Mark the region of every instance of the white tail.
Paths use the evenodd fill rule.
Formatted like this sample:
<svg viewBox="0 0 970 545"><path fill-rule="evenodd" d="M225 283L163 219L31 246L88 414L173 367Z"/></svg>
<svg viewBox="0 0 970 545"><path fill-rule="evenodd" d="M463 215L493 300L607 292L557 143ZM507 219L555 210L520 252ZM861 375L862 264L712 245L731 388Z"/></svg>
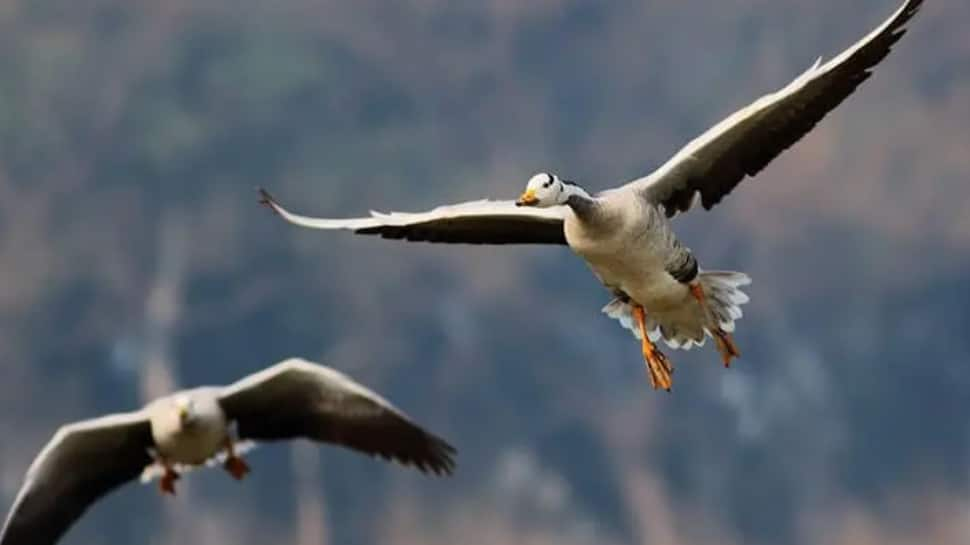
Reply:
<svg viewBox="0 0 970 545"><path fill-rule="evenodd" d="M739 287L751 284L751 279L745 273L724 271L702 271L697 278L704 291L710 311L717 323L710 325L701 313L694 312L695 306L687 306L681 311L675 311L662 314L646 313L646 327L649 339L654 342L662 338L666 344L672 348L691 349L694 345L703 346L706 337L711 335L711 327L718 327L727 333L735 330L735 321L742 317L741 306L751 300ZM608 316L617 320L638 339L642 336L634 320L631 303L617 298L608 303L602 310Z"/></svg>

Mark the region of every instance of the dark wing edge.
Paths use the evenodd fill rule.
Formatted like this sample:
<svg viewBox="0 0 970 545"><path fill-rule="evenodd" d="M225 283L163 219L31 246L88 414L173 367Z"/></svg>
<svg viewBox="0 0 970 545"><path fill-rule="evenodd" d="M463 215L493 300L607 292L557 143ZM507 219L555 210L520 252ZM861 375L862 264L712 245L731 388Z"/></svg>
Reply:
<svg viewBox="0 0 970 545"><path fill-rule="evenodd" d="M563 220L561 211L553 209L524 208L516 207L513 201L497 201L483 200L440 206L427 212L413 213L392 212L387 214L372 211L369 217L338 219L313 217L296 214L286 209L264 189L259 188L260 202L290 223L307 228L327 230L348 230L357 234L378 235L383 238L418 242L490 245L519 244L567 244L562 226Z"/></svg>
<svg viewBox="0 0 970 545"><path fill-rule="evenodd" d="M305 360L292 358L245 378L226 388L220 398L220 403L229 418L234 421L240 439L259 441L274 441L301 438L337 444L366 454L416 468L422 472L448 476L454 471L456 449L441 438L421 428L380 396L337 371Z"/></svg>
<svg viewBox="0 0 970 545"><path fill-rule="evenodd" d="M746 177L756 175L773 160L814 128L816 124L854 92L857 87L872 75L872 69L890 53L892 46L907 32L903 27L920 9L924 0L908 0L886 21L874 31L821 67L818 62L783 89L765 96L729 117L687 145L655 173L634 182L650 201L662 204L670 217L690 209L699 195L702 206L708 210L717 204ZM709 153L715 157L704 158L705 153ZM717 142L722 137L727 142Z"/></svg>
<svg viewBox="0 0 970 545"><path fill-rule="evenodd" d="M147 450L153 445L149 418L143 412L135 412L107 416L66 425L59 429L33 462L28 472L0 533L0 545L54 545L94 502L123 484L135 478L153 461Z"/></svg>

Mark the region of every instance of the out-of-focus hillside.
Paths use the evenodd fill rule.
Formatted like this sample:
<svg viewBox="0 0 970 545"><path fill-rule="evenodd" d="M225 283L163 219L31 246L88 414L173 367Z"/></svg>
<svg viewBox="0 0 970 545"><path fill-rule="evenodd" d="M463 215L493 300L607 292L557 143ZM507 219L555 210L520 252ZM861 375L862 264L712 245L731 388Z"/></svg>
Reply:
<svg viewBox="0 0 970 545"><path fill-rule="evenodd" d="M535 170L554 170L598 189L640 176L720 118L861 37L897 7L894 0L596 2L592 0L485 1L11 0L0 4L0 381L0 500L8 507L30 460L60 422L130 408L176 385L222 383L291 355L322 359L371 385L459 448L459 472L451 480L434 480L334 449L268 447L252 455L253 478L241 488L219 474L194 474L177 500L161 502L153 491L132 486L104 501L66 537L65 543L267 543L637 543L966 544L970 515L970 305L970 3L930 0L898 47L861 89L803 141L714 210L679 218L678 227L705 267L745 270L756 280L737 337L744 356L734 369L722 370L713 349L670 353L678 367L674 395L651 392L636 342L598 311L609 296L565 249L444 247L329 235L291 228L257 206L254 186L266 186L294 210L323 215L353 215L374 208L415 209L481 196L513 197Z"/></svg>

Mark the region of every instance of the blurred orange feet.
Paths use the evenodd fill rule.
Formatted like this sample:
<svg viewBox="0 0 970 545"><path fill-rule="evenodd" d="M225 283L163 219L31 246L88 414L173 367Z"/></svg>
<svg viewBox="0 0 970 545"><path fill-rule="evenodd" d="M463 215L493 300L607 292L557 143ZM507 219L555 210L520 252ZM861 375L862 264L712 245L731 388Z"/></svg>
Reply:
<svg viewBox="0 0 970 545"><path fill-rule="evenodd" d="M713 337L715 341L723 363L726 368L730 366L731 360L740 356L740 353L730 334L717 327L713 332Z"/></svg>
<svg viewBox="0 0 970 545"><path fill-rule="evenodd" d="M237 480L242 480L251 470L244 460L239 457L233 456L227 458L224 463L224 467L231 476Z"/></svg>
<svg viewBox="0 0 970 545"><path fill-rule="evenodd" d="M223 465L224 469L236 480L242 480L251 470L243 459L236 455L234 445L231 439L226 441L227 456Z"/></svg>

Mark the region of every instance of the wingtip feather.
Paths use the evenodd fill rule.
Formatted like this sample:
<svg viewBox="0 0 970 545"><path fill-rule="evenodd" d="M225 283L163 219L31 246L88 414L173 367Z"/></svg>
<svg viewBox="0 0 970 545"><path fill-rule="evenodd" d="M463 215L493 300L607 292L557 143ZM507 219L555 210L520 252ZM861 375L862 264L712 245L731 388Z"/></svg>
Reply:
<svg viewBox="0 0 970 545"><path fill-rule="evenodd" d="M257 191L260 196L259 203L264 206L265 206L278 215L280 214L279 207L278 203L267 190L261 187L257 187Z"/></svg>

